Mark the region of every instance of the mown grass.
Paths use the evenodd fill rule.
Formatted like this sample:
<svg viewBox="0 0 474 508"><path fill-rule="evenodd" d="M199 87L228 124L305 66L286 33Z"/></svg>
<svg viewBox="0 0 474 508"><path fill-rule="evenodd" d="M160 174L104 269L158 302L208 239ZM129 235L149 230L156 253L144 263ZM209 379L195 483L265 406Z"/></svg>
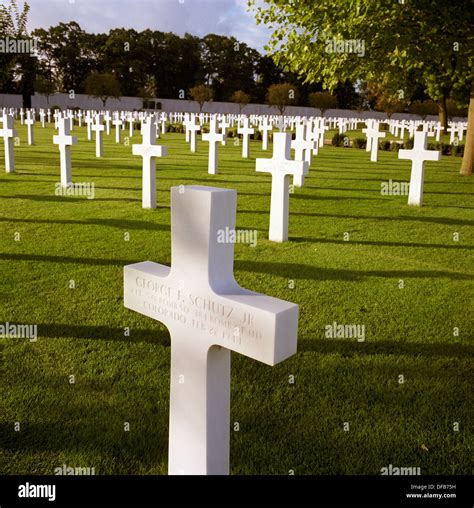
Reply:
<svg viewBox="0 0 474 508"><path fill-rule="evenodd" d="M409 180L410 162L398 160L394 152L379 152L379 163L371 163L365 150L324 147L314 161L305 185L290 196L290 242L280 245L267 241L271 176L255 172L255 157L270 156L252 141L250 160L240 158L241 148L230 139L220 150L219 175L207 175L207 144L199 141L197 154L190 153L182 135L166 134L160 142L169 147L169 157L157 161L158 208L154 211L141 209L141 158L131 156L131 146L115 145L113 132L105 141L104 158L96 160L94 142L86 142L85 130L74 129L80 143L73 148L73 181L95 183L96 199L54 196L54 185L59 179L59 153L52 143L53 129L36 127L36 146L26 146L26 130L17 124L21 145L15 148L16 174L0 173L0 322L38 324L39 341L0 338L0 474L51 474L57 466L95 467L96 474L167 474L167 456L170 338L162 324L123 308L123 265L148 259L165 264L170 264L169 188L178 184L196 184L235 188L238 192L237 227L258 230L258 246L235 245L235 277L243 287L300 304L299 354L273 368L233 354L231 423L239 422L240 431L231 431L231 473L239 474L347 474L378 474L385 465L420 467L423 474L465 474L471 472L472 444L473 233L474 211L472 179L457 176L461 158L443 157L440 163L426 163L424 207L408 207L406 196L381 196L380 182ZM325 338L326 324L365 324L366 340ZM131 327L131 337L124 336L124 327ZM130 432L124 432L124 422L130 422ZM141 142L138 131L132 142Z"/></svg>

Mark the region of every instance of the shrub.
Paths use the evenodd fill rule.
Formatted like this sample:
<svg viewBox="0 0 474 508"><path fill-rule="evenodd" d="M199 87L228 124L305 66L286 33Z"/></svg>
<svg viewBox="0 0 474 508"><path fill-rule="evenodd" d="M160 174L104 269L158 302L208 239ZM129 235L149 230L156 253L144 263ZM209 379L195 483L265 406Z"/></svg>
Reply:
<svg viewBox="0 0 474 508"><path fill-rule="evenodd" d="M464 144L459 144L457 145L453 145L452 149L452 153L454 156L458 156L462 157L464 154Z"/></svg>
<svg viewBox="0 0 474 508"><path fill-rule="evenodd" d="M367 144L367 140L364 138L355 138L352 143L352 146L355 148L361 149L365 149Z"/></svg>
<svg viewBox="0 0 474 508"><path fill-rule="evenodd" d="M332 141L332 145L338 147L344 146L344 140L346 136L343 134L335 133L333 136Z"/></svg>
<svg viewBox="0 0 474 508"><path fill-rule="evenodd" d="M382 140L384 141L379 142L379 149L386 151L390 150L390 148L391 142L387 140Z"/></svg>

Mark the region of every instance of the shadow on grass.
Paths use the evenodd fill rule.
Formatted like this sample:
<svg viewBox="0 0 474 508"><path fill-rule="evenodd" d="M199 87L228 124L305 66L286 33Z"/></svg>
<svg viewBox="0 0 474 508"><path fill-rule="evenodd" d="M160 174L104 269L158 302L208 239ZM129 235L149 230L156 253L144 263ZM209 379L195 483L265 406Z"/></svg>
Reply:
<svg viewBox="0 0 474 508"><path fill-rule="evenodd" d="M161 231L170 231L170 227L168 226L151 222L125 219L94 219L74 220L62 219L64 220L32 219L0 218L0 222L26 223L41 224L52 224L75 225L92 225L114 227L121 229L134 230ZM157 207L160 208L170 208L168 207Z"/></svg>
<svg viewBox="0 0 474 508"><path fill-rule="evenodd" d="M235 260L235 270L273 275L280 275L286 277L291 274L299 279L308 280L318 280L323 281L328 280L359 281L369 277L380 277L389 279L430 278L443 278L455 280L474 280L474 276L464 273L429 270L425 271L405 270L389 270L385 271L379 270L362 270L358 271L341 269L331 269L309 265L286 263L264 262L241 260Z"/></svg>
<svg viewBox="0 0 474 508"><path fill-rule="evenodd" d="M341 245L351 243L359 245L366 245L396 247L404 247L427 248L453 249L468 250L474 250L474 246L468 245L458 245L436 244L410 243L389 242L353 240L350 243L343 240L321 239L300 237L291 237L291 241L302 243L309 242L319 244L339 244Z"/></svg>
<svg viewBox="0 0 474 508"><path fill-rule="evenodd" d="M359 343L355 339L351 340L331 339L305 339L298 341L298 352L302 352L309 351L323 353L338 353L343 356L364 355L389 355L423 357L454 357L463 358L474 357L474 346L458 343L434 343L412 342L390 341L367 341Z"/></svg>
<svg viewBox="0 0 474 508"><path fill-rule="evenodd" d="M167 347L171 346L169 334L165 329L142 329L130 328L130 336L124 336L124 328L117 328L106 326L100 326L60 324L42 323L38 324L38 334L39 338L59 338L91 340L119 341L131 344L137 342L155 344Z"/></svg>
<svg viewBox="0 0 474 508"><path fill-rule="evenodd" d="M445 218L441 217L430 217L408 216L395 216L391 217L385 216L344 215L337 214L309 213L301 212L290 210L290 216L299 216L318 217L336 219L374 220L379 221L398 221L432 223L446 225L459 225L474 226L474 221L470 220ZM236 213L261 214L269 214L269 210L247 210L238 208ZM356 197L347 197L343 198L335 197L319 197L314 199L329 200L349 199L356 200L361 199Z"/></svg>
<svg viewBox="0 0 474 508"><path fill-rule="evenodd" d="M81 258L62 256L34 255L36 254L8 254L0 253L0 260L21 261L47 262L58 263L62 263L81 264L99 266L122 266L139 262L144 260L123 260L119 259Z"/></svg>
<svg viewBox="0 0 474 508"><path fill-rule="evenodd" d="M8 199L19 199L35 201L42 202L55 202L82 203L86 201L95 201L104 202L102 201L110 202L114 201L121 202L140 202L141 200L137 198L97 198L89 199L85 196L80 198L68 196L54 196L24 195L18 194L14 196L3 196L3 198Z"/></svg>

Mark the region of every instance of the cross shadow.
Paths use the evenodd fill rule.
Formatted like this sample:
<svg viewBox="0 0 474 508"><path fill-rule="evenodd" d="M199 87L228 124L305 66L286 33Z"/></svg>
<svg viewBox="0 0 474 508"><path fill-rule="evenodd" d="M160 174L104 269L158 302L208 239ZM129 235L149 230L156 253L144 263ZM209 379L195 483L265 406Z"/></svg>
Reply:
<svg viewBox="0 0 474 508"><path fill-rule="evenodd" d="M18 194L13 196L2 196L2 198L9 199L19 199L42 202L59 202L78 203L82 203L86 201L113 202L113 201L122 202L141 202L141 199L137 198L97 198L89 199L85 196L79 198L70 196L54 196L26 195L22 195Z"/></svg>
<svg viewBox="0 0 474 508"><path fill-rule="evenodd" d="M156 344L167 347L170 347L170 337L168 331L162 327L155 329L140 329L130 328L130 336L124 336L124 328L116 328L107 326L74 325L68 324L38 323L38 335L39 339L53 339L62 338L84 340L102 340L118 342L134 343L138 342L143 343Z"/></svg>
<svg viewBox="0 0 474 508"><path fill-rule="evenodd" d="M0 260L23 261L48 262L57 263L64 263L81 264L97 266L121 266L137 263L143 260L129 260L117 259L95 258L84 258L65 256L54 256L30 254L12 254L0 253Z"/></svg>
<svg viewBox="0 0 474 508"><path fill-rule="evenodd" d="M353 243L359 245L389 246L398 247L404 247L433 248L450 249L473 250L474 246L468 245L429 244L417 243L384 242L380 241L376 241L352 240L350 243L343 240L321 239L302 237L291 237L291 241L294 241L302 243L307 242L325 244L344 244Z"/></svg>
<svg viewBox="0 0 474 508"><path fill-rule="evenodd" d="M448 225L459 225L474 226L474 220L455 219L440 217L405 216L376 216L354 215L329 214L315 213L310 215L313 216L341 219L353 219L357 220L361 219L383 221L406 221L425 222ZM297 214L299 213L291 211L290 215ZM240 213L243 210L239 210Z"/></svg>
<svg viewBox="0 0 474 508"><path fill-rule="evenodd" d="M0 222L26 223L75 225L93 225L115 227L120 229L154 231L170 231L170 227L165 225L153 223L148 221L143 221L123 219L85 219L81 220L63 219L64 220L57 219L53 220L43 219L27 219L5 218L0 217ZM159 208L170 208L164 206Z"/></svg>
<svg viewBox="0 0 474 508"><path fill-rule="evenodd" d="M474 276L465 273L429 270L424 271L406 270L363 270L357 271L353 270L322 268L311 265L241 260L236 260L234 266L236 270L258 273L262 273L286 277L291 274L299 279L324 281L329 280L360 281L370 277L380 277L389 279L430 278L445 278L453 280L474 280Z"/></svg>
<svg viewBox="0 0 474 508"><path fill-rule="evenodd" d="M456 343L434 343L412 342L390 341L371 341L367 339L363 342L359 342L355 339L350 340L344 339L304 339L298 341L298 352L310 351L321 353L338 353L342 355L388 355L424 357L458 357L463 358L474 357L474 346L468 344Z"/></svg>
<svg viewBox="0 0 474 508"><path fill-rule="evenodd" d="M299 194L295 193L290 195L290 199L313 200L317 201L330 200L338 200L336 201L347 200L357 201L366 200L380 200L384 198L381 196L377 197L345 196L319 196L304 194Z"/></svg>

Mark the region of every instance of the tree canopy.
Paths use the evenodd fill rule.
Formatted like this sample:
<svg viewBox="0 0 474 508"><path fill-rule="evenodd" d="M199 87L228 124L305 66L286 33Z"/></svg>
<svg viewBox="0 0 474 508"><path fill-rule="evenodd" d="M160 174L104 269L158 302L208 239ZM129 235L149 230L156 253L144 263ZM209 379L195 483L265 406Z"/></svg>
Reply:
<svg viewBox="0 0 474 508"><path fill-rule="evenodd" d="M271 26L274 30L267 49L272 55L276 63L288 72L293 72L302 80L312 83L322 82L323 87L331 91L347 78L353 82L366 81L382 83L387 92L401 99L410 101L417 88L421 85L425 93L438 103L441 124L447 125L447 99L451 97L461 105L467 105L474 77L473 71L474 39L472 28L474 24L474 11L471 0L457 0L451 3L444 0L348 0L343 2L338 0L294 0L290 1L274 0L249 0L249 4L256 14L257 21ZM466 144L474 143L474 126L471 120Z"/></svg>

